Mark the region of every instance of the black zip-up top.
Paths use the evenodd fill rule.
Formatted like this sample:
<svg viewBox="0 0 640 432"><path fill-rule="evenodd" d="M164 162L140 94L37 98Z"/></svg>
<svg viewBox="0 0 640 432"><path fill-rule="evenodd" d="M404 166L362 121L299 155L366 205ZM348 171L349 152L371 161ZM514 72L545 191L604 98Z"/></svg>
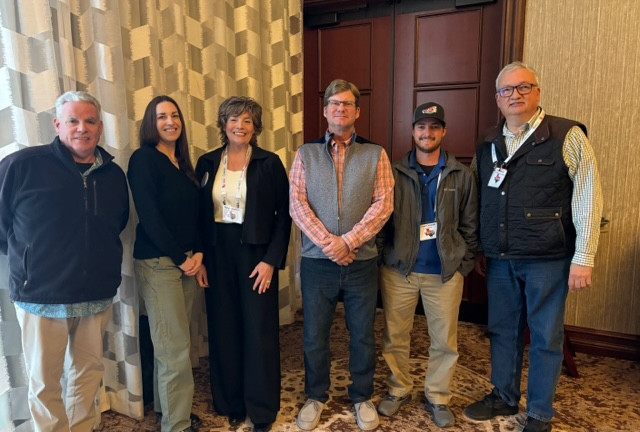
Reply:
<svg viewBox="0 0 640 432"><path fill-rule="evenodd" d="M15 301L42 304L65 304L105 299L114 296L121 280L122 246L119 235L128 221L129 201L126 179L122 169L113 162L113 157L98 146L103 163L83 178L69 151L56 137L51 144L23 149L8 156L0 162L0 252L8 255L10 272L10 297Z"/></svg>

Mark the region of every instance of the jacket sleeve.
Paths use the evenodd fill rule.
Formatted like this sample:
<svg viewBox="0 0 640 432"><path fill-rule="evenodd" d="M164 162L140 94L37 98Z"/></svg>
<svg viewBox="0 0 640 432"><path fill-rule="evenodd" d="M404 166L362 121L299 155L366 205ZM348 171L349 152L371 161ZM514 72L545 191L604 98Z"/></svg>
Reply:
<svg viewBox="0 0 640 432"><path fill-rule="evenodd" d="M119 227L121 232L126 228L129 218L130 213L129 200L129 189L128 189L126 176L120 166L116 165L118 169L118 177L120 181L120 185L119 186L121 190L120 194L121 194L123 201L123 208Z"/></svg>
<svg viewBox="0 0 640 432"><path fill-rule="evenodd" d="M129 183L141 227L157 248L172 259L177 266L183 264L186 259L186 255L175 239L174 235L163 219L161 209L158 204L156 190L158 186L154 178L152 163L143 151L138 150L130 157L128 172Z"/></svg>
<svg viewBox="0 0 640 432"><path fill-rule="evenodd" d="M478 190L474 173L467 169L465 172L465 188L466 193L461 198L458 230L465 242L467 247L465 255L460 265L459 272L465 276L469 274L474 267L475 259L475 254L478 248L477 230L478 218Z"/></svg>
<svg viewBox="0 0 640 432"><path fill-rule="evenodd" d="M206 247L210 244L210 237L211 233L209 231L211 227L207 225L207 205L209 204L207 200L211 200L211 196L206 197L206 183L213 182L213 179L207 178L207 182L203 183L203 179L207 171L206 162L200 157L197 162L195 171L199 186L198 219L198 235L196 241L196 251L201 252L204 254L210 253L210 248Z"/></svg>
<svg viewBox="0 0 640 432"><path fill-rule="evenodd" d="M273 229L272 235L265 255L263 261L276 267L281 269L285 266L292 221L289 212L289 187L288 178L284 167L280 159L277 155L273 155L269 160L269 171L272 177L275 203L275 211Z"/></svg>
<svg viewBox="0 0 640 432"><path fill-rule="evenodd" d="M7 255L8 241L9 232L12 228L13 220L13 184L14 172L8 158L6 158L0 162L0 254Z"/></svg>

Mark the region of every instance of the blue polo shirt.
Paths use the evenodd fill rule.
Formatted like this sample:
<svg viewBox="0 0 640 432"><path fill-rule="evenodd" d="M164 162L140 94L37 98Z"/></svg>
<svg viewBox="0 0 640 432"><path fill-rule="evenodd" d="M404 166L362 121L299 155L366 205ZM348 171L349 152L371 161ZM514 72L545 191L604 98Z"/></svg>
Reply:
<svg viewBox="0 0 640 432"><path fill-rule="evenodd" d="M409 166L417 172L421 188L421 203L422 213L421 224L427 223L435 221L435 214L434 210L436 201L437 188L440 175L445 166L444 152L442 150L437 164L434 166L429 173L425 172L421 165L417 163L414 149L410 155L409 160ZM421 241L420 243L416 262L412 270L413 272L427 274L442 274L441 263L437 248L436 239L432 239ZM438 226L437 236L440 235Z"/></svg>

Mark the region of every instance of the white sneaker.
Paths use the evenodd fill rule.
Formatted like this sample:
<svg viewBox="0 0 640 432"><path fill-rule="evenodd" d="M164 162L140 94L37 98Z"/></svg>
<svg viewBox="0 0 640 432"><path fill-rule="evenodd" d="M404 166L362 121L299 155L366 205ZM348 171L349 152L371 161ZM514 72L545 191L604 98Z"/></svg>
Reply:
<svg viewBox="0 0 640 432"><path fill-rule="evenodd" d="M354 404L355 411L358 425L361 430L373 430L379 426L379 421L378 414L376 410L375 406L371 400L368 400L363 402Z"/></svg>
<svg viewBox="0 0 640 432"><path fill-rule="evenodd" d="M311 430L315 429L320 419L321 414L325 406L325 404L319 401L311 399L307 399L307 400L303 406L300 410L296 419L296 422L299 428L305 430Z"/></svg>

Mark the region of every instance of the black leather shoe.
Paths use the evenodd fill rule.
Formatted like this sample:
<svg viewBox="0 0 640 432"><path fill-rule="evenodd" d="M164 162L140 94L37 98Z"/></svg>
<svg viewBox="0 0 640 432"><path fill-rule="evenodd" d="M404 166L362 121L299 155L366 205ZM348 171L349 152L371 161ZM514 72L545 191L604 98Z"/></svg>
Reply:
<svg viewBox="0 0 640 432"><path fill-rule="evenodd" d="M518 406L512 406L502 399L495 390L491 393L487 395L481 400L473 403L464 409L463 414L471 420L482 421L490 419L497 416L506 416L513 415L518 413Z"/></svg>
<svg viewBox="0 0 640 432"><path fill-rule="evenodd" d="M253 431L256 432L267 432L271 430L272 424L273 423L255 423L254 426Z"/></svg>
<svg viewBox="0 0 640 432"><path fill-rule="evenodd" d="M542 421L531 417L527 417L524 427L522 432L551 432L551 423L547 421Z"/></svg>
<svg viewBox="0 0 640 432"><path fill-rule="evenodd" d="M237 417L229 416L228 419L230 426L232 426L234 427L239 425L243 423L245 419L245 417Z"/></svg>

